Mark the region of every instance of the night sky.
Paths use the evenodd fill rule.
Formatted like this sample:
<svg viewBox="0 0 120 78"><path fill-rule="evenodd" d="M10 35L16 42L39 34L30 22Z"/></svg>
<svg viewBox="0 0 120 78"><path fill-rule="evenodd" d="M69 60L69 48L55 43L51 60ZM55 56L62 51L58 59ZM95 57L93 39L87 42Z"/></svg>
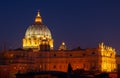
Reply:
<svg viewBox="0 0 120 78"><path fill-rule="evenodd" d="M98 43L103 42L107 45L111 46L116 49L117 53L120 53L120 6L120 2L113 0L86 0L1 0L0 3L0 46L1 50L3 49L3 45L6 45L7 50L8 49L13 49L18 48L22 46L22 39L24 36L26 30L33 22L34 24L34 19L36 15L38 10L40 10L40 11L44 24L48 26L48 27L51 31L54 41L55 50L56 49L57 49L63 40L66 44L68 49L72 49L77 47L79 46L84 49L85 48L94 48L98 46Z"/></svg>

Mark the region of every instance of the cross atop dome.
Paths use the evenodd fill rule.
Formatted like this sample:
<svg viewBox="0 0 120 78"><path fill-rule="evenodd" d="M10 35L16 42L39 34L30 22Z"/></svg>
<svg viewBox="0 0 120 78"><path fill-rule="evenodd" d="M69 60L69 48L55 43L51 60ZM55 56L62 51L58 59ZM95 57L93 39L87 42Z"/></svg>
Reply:
<svg viewBox="0 0 120 78"><path fill-rule="evenodd" d="M40 15L40 11L38 9L37 16L38 17L42 17Z"/></svg>
<svg viewBox="0 0 120 78"><path fill-rule="evenodd" d="M37 15L35 19L35 23L42 23L42 19L40 13L40 11L38 9Z"/></svg>

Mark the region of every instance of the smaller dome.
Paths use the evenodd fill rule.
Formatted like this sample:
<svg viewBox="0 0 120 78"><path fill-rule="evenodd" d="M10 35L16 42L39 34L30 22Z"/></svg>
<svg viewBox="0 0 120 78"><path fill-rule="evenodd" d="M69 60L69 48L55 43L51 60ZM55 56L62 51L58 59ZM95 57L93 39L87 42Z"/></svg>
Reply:
<svg viewBox="0 0 120 78"><path fill-rule="evenodd" d="M67 49L65 43L66 42L62 42L62 43L59 48L58 50L66 50Z"/></svg>

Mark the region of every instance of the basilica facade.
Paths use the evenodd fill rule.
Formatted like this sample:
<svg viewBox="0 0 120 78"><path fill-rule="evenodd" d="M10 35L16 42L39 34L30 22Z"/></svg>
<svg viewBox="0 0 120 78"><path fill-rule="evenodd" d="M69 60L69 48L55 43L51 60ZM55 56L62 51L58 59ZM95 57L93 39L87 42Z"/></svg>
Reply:
<svg viewBox="0 0 120 78"><path fill-rule="evenodd" d="M31 71L58 71L67 72L68 68L68 64L70 64L72 68L72 70L80 69L84 69L86 71L106 72L116 72L117 67L116 66L116 52L114 48L107 46L103 43L99 43L97 47L96 45L96 48L78 49L71 50L67 50L67 48L64 41L63 41L58 50L53 50L54 46L54 41L52 37L52 35L49 29L46 25L43 24L41 14L40 16L40 12L38 12L34 23L27 28L22 44L23 44L23 49L10 50L1 52L0 55L0 78L15 78L15 74L18 72L23 73ZM5 75L6 74L8 75Z"/></svg>

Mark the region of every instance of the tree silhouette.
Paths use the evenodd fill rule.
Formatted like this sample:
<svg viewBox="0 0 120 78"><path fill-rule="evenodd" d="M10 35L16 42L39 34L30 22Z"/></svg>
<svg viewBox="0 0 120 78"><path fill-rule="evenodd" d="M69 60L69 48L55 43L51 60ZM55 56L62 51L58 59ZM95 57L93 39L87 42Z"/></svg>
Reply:
<svg viewBox="0 0 120 78"><path fill-rule="evenodd" d="M73 70L71 64L69 62L68 67L68 73L72 73Z"/></svg>

